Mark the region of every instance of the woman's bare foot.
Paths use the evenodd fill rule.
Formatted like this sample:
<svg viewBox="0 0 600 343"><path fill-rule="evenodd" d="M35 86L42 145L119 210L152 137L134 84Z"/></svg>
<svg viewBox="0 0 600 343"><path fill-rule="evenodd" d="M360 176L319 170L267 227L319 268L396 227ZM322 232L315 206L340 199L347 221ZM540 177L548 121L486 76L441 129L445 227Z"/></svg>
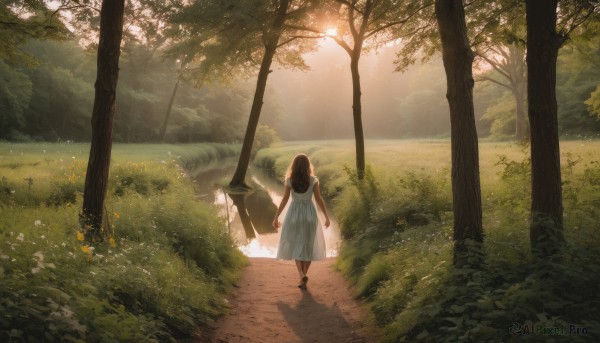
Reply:
<svg viewBox="0 0 600 343"><path fill-rule="evenodd" d="M306 289L306 284L308 280L308 277L306 275L302 275L304 276L301 276L299 285L297 286L302 289Z"/></svg>

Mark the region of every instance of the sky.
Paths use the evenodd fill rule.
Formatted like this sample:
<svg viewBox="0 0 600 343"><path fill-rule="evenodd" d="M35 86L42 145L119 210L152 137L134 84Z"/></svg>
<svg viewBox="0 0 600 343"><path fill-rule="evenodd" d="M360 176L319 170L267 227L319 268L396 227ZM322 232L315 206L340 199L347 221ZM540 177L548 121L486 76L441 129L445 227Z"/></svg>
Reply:
<svg viewBox="0 0 600 343"><path fill-rule="evenodd" d="M275 66L269 78L267 91L265 95L265 111L278 109L283 113L282 123L277 129L280 135L287 140L346 138L354 138L352 114L352 84L350 70L350 59L347 53L330 38L325 38L319 43L320 47L316 52L305 55L306 64L310 67L309 71L288 70ZM365 53L361 58L359 65L361 80L364 133L366 138L387 138L410 135L410 131L425 129L431 125L430 121L440 117L440 121L445 122L440 111L447 111L445 100L445 75L439 58L426 65L416 65L404 73L395 72L393 62L397 48L392 46L383 48L377 52ZM447 124L439 123L442 127L437 131L446 129Z"/></svg>

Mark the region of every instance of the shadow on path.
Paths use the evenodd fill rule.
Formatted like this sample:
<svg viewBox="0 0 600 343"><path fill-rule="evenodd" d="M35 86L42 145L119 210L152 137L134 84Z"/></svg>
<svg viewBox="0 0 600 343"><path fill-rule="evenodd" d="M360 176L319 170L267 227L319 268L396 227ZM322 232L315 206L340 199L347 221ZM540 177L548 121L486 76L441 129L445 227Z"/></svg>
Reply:
<svg viewBox="0 0 600 343"><path fill-rule="evenodd" d="M347 334L352 334L352 329L349 323L345 319L343 314L335 302L331 307L317 301L312 295L309 289L302 291L302 298L294 306L284 302L278 302L277 307L282 314L287 324L294 332L301 342L358 342L358 340L354 340Z"/></svg>

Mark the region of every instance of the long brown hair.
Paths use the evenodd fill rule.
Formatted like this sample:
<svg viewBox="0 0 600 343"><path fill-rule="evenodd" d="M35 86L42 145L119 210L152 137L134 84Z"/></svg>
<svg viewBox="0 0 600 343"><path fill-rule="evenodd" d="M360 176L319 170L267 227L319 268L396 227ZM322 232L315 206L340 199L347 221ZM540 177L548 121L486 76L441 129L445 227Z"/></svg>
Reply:
<svg viewBox="0 0 600 343"><path fill-rule="evenodd" d="M313 167L307 155L303 154L299 154L294 157L289 167L286 174L286 178L290 179L293 190L298 193L303 193L307 191L310 186L310 176L313 175Z"/></svg>

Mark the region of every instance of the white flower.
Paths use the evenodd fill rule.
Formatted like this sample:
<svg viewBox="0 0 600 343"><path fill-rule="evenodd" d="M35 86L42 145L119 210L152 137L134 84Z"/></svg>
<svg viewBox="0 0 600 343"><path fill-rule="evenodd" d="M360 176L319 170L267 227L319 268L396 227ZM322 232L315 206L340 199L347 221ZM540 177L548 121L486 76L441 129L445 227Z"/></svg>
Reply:
<svg viewBox="0 0 600 343"><path fill-rule="evenodd" d="M42 239L46 239L46 237L47 236L43 235L39 237Z"/></svg>
<svg viewBox="0 0 600 343"><path fill-rule="evenodd" d="M37 267L31 269L31 273L34 274L38 273L41 269Z"/></svg>
<svg viewBox="0 0 600 343"><path fill-rule="evenodd" d="M35 226L37 227L42 226L42 221L40 220L36 220L34 223Z"/></svg>
<svg viewBox="0 0 600 343"><path fill-rule="evenodd" d="M25 238L23 233L20 233L17 237L16 239L20 241L24 241L24 237Z"/></svg>
<svg viewBox="0 0 600 343"><path fill-rule="evenodd" d="M37 257L39 261L43 261L44 259L43 253L40 251L38 251L34 253L33 256Z"/></svg>
<svg viewBox="0 0 600 343"><path fill-rule="evenodd" d="M61 244L62 247L66 247L66 243L64 242L62 243Z"/></svg>

